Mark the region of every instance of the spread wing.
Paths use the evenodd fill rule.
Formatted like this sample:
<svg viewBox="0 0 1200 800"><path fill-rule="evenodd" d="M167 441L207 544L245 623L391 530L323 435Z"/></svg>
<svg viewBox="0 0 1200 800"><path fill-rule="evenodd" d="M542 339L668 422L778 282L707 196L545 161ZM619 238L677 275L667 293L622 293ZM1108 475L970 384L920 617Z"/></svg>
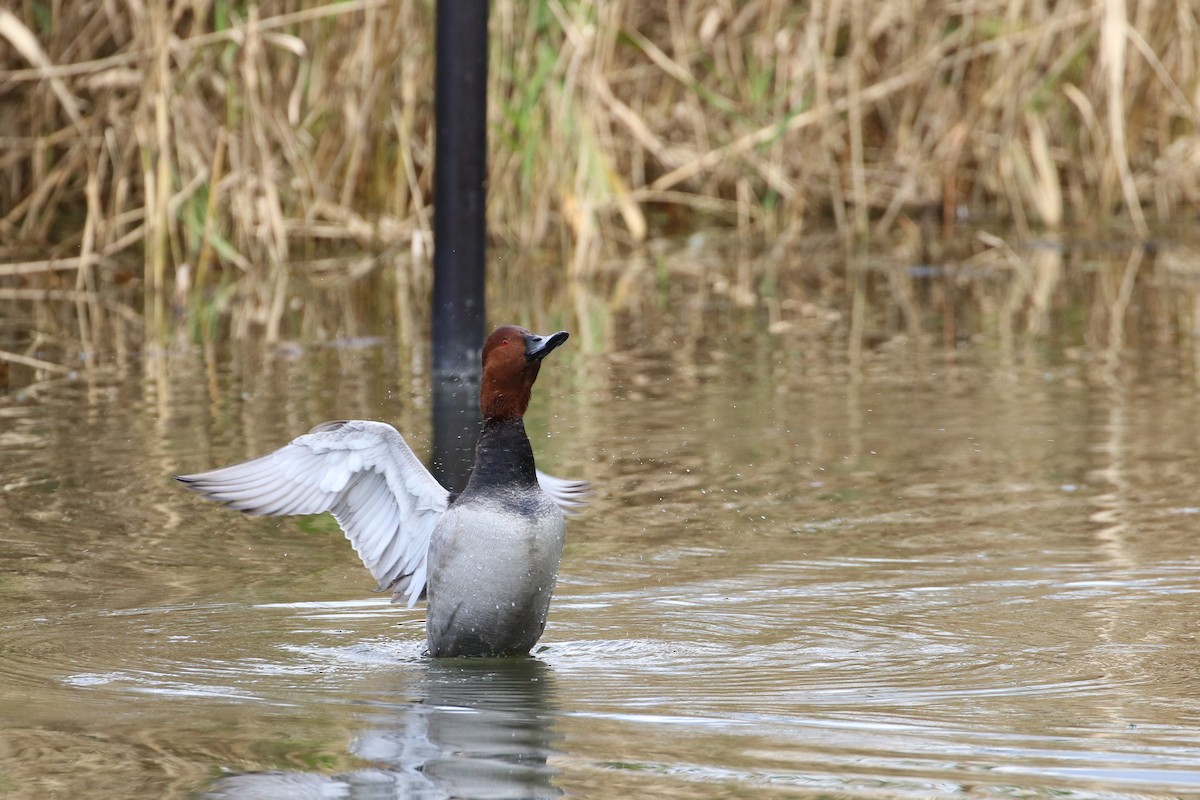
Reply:
<svg viewBox="0 0 1200 800"><path fill-rule="evenodd" d="M537 480L542 490L559 506L563 513L569 516L578 513L578 509L586 505L586 499L591 493L590 485L586 481L564 479L549 475L537 469L536 474Z"/></svg>
<svg viewBox="0 0 1200 800"><path fill-rule="evenodd" d="M271 454L217 470L177 477L187 488L224 505L253 515L332 514L381 589L393 589L393 601L405 597L410 608L421 596L426 584L429 542L435 524L447 508L449 494L425 468L396 429L386 423L356 420L323 423ZM572 482L553 479L564 485Z"/></svg>

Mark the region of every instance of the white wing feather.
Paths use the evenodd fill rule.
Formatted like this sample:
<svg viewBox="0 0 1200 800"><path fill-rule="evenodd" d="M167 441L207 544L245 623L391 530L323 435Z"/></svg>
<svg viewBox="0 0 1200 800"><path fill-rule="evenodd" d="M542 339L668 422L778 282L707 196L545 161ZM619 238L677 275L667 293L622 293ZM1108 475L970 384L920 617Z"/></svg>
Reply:
<svg viewBox="0 0 1200 800"><path fill-rule="evenodd" d="M356 420L324 423L270 454L225 468L177 478L190 489L227 506L253 515L332 514L381 589L393 589L394 599L406 598L410 608L424 591L427 574L426 558L433 528L448 506L449 493L433 478L396 429L385 423Z"/></svg>
<svg viewBox="0 0 1200 800"><path fill-rule="evenodd" d="M590 485L585 481L559 478L536 470L536 478L541 488L559 507L568 516L576 514L586 503L586 499L591 493Z"/></svg>
<svg viewBox="0 0 1200 800"><path fill-rule="evenodd" d="M411 608L424 592L428 572L427 557L432 530L449 505L449 492L434 479L394 427L380 422L354 420L322 423L273 453L224 468L177 478L191 490L226 506L253 515L303 515L330 512L381 589L392 589L394 602L404 597ZM539 485L567 515L575 513L591 492L587 482L562 479L537 471Z"/></svg>

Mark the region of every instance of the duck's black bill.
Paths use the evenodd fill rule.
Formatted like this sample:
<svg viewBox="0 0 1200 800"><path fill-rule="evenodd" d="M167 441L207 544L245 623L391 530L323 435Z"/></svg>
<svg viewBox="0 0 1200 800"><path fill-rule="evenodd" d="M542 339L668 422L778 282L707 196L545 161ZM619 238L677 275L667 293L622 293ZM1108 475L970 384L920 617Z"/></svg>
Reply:
<svg viewBox="0 0 1200 800"><path fill-rule="evenodd" d="M530 333L525 336L525 355L528 361L539 361L569 338L568 332L560 331L546 336L541 336Z"/></svg>

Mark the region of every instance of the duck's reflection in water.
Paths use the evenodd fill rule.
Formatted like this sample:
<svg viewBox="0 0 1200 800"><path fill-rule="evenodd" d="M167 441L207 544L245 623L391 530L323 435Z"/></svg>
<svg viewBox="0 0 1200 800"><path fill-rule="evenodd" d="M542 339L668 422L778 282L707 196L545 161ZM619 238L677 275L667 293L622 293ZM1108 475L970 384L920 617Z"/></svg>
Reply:
<svg viewBox="0 0 1200 800"><path fill-rule="evenodd" d="M205 797L220 800L348 798L359 800L393 798L551 798L562 794L551 782L556 772L546 761L555 751L553 680L548 666L537 659L464 659L428 660L416 700L370 716L351 748L354 755L376 766L333 776L287 771L243 774L220 779Z"/></svg>

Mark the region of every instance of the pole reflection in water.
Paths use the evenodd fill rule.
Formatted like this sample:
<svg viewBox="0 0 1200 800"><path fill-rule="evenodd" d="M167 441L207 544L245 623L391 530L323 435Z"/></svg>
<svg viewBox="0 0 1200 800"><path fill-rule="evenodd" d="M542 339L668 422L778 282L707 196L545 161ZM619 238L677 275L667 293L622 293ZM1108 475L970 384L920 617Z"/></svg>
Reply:
<svg viewBox="0 0 1200 800"><path fill-rule="evenodd" d="M220 779L206 796L212 800L240 800L281 797L409 798L553 798L563 794L551 781L558 771L548 764L549 757L558 753L552 745L558 737L553 730L556 708L552 675L547 665L535 658L512 659L450 659L425 661L423 680L416 685L419 696L387 713L372 714L351 747L354 756L372 763L374 767L333 776L284 771L238 775Z"/></svg>

